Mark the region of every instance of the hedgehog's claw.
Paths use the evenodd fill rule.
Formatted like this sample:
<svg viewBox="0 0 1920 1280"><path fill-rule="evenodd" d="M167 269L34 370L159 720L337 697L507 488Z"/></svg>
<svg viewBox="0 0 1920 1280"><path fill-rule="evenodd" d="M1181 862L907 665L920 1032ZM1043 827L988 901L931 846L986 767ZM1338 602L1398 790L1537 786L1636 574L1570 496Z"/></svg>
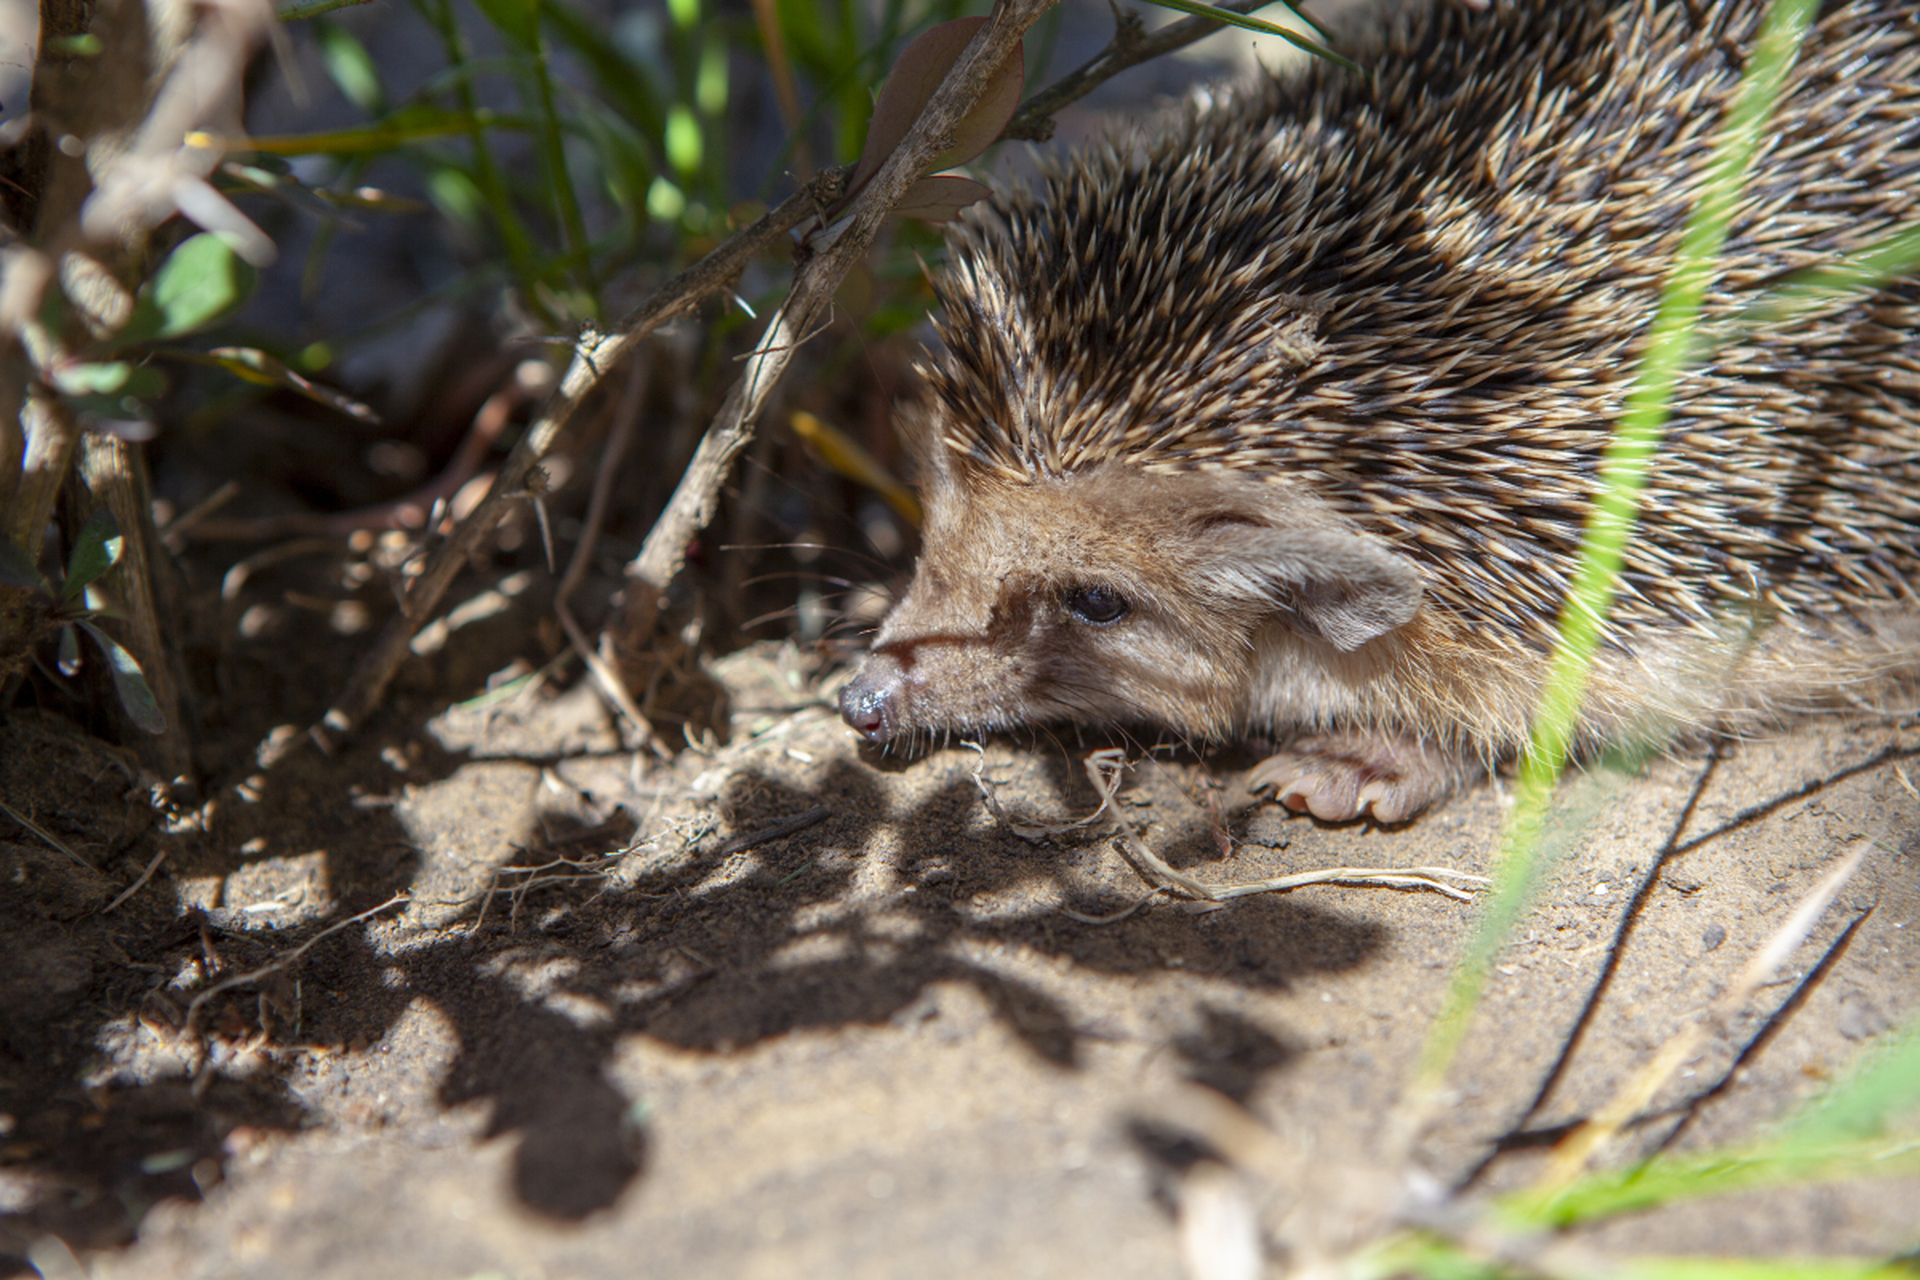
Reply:
<svg viewBox="0 0 1920 1280"><path fill-rule="evenodd" d="M1383 824L1406 821L1454 789L1466 771L1456 757L1416 738L1385 733L1347 731L1299 739L1253 768L1247 777L1250 789L1272 788L1276 801L1296 812L1307 812L1324 821L1339 822L1368 817Z"/></svg>

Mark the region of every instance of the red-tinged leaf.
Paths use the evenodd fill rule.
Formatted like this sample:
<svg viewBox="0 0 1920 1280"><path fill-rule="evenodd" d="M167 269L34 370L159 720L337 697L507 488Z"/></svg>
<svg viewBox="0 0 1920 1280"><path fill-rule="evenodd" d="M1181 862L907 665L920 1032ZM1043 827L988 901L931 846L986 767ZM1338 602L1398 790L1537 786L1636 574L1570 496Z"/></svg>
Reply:
<svg viewBox="0 0 1920 1280"><path fill-rule="evenodd" d="M276 358L258 349L235 347L220 347L203 354L185 351L168 350L165 354L218 366L240 378L258 385L284 388L364 422L377 425L381 420L370 407L338 391L307 379Z"/></svg>
<svg viewBox="0 0 1920 1280"><path fill-rule="evenodd" d="M849 195L862 189L903 140L968 44L988 19L974 16L939 24L918 37L902 51L879 91L862 155L849 189ZM1016 108L1024 81L1023 45L1017 43L990 80L979 101L955 129L954 147L937 159L931 167L940 169L963 163L977 155L999 136Z"/></svg>
<svg viewBox="0 0 1920 1280"><path fill-rule="evenodd" d="M974 105L955 127L952 148L935 159L930 168L935 171L966 164L981 154L1000 137L1017 110L1025 82L1024 44L1017 41L1006 59L994 70Z"/></svg>
<svg viewBox="0 0 1920 1280"><path fill-rule="evenodd" d="M984 184L969 178L953 175L937 175L920 178L908 189L893 210L894 214L937 223L951 219L967 206L990 195L990 189Z"/></svg>

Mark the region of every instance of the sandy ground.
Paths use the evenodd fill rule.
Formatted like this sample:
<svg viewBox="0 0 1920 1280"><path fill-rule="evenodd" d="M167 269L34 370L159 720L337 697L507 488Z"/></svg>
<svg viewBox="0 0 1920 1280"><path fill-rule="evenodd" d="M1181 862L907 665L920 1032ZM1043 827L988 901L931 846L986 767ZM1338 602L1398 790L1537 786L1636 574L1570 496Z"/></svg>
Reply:
<svg viewBox="0 0 1920 1280"><path fill-rule="evenodd" d="M1337 1246L1399 1195L1383 1157L1385 1134L1476 908L1433 892L1323 885L1204 911L1163 896L1109 921L1143 894L1104 825L1036 838L1027 826L1083 818L1098 806L1079 762L1097 744L995 741L902 763L867 757L824 705L821 678L793 648L763 645L720 664L734 698L733 745L660 762L630 754L585 688L450 706L415 689L344 755L329 759L271 724L201 808L155 817L113 753L38 711L0 723L0 794L67 847L5 827L0 1274L123 1277L1121 1276L1180 1276L1179 1223L1215 1201L1255 1209L1271 1266ZM1829 866L1858 851L1863 865L1780 975L1685 1064L1614 1158L1755 1136L1920 1009L1920 726L1836 720L1620 772L1592 769L1562 786L1564 862L1506 950L1417 1162L1427 1185L1476 1199L1537 1177L1546 1148L1714 999ZM1486 867L1505 809L1503 786L1483 783L1401 829L1318 825L1236 792L1245 758L1149 760L1130 772L1121 809L1166 859L1213 884L1341 865ZM1920 1182L1860 1180L1727 1198L1617 1221L1582 1238L1605 1251L1891 1254L1920 1245ZM1194 1099L1210 1099L1263 1141L1260 1159L1221 1163ZM138 893L104 910L164 850L162 866Z"/></svg>

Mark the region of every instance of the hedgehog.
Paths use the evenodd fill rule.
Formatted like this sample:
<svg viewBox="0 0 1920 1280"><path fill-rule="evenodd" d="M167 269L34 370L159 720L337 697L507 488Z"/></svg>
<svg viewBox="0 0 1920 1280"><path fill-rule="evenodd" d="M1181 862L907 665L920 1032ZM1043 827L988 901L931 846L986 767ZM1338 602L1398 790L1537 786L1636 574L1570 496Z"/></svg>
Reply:
<svg viewBox="0 0 1920 1280"><path fill-rule="evenodd" d="M838 701L845 721L881 746L1043 722L1157 726L1192 742L1252 742L1272 752L1249 776L1289 808L1329 820L1402 821L1525 744L1610 436L1622 415L1661 292L1764 15L1761 1L1527 0L1478 14L1434 2L1391 13L1353 50L1367 76L1326 64L1195 97L1156 131L1121 132L1000 193L951 232L936 350L921 363L925 395L901 411L927 513L918 565ZM1920 221L1920 18L1910 0L1824 5L1763 134L1700 317L1706 360L1682 376L1578 722L1581 749L1734 731L1819 707L1887 704L1920 667L1920 281L1824 299L1786 323L1754 323L1753 304L1796 271L1839 261Z"/></svg>

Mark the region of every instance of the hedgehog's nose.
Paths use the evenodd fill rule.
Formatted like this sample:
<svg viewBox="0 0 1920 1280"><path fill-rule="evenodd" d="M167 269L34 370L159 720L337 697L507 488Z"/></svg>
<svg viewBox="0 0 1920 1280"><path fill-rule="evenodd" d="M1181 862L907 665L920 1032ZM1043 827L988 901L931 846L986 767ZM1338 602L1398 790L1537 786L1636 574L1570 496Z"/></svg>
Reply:
<svg viewBox="0 0 1920 1280"><path fill-rule="evenodd" d="M897 673L880 667L870 659L843 689L839 697L840 713L847 723L874 744L885 744L893 737L898 721L897 707L900 694L900 680Z"/></svg>

